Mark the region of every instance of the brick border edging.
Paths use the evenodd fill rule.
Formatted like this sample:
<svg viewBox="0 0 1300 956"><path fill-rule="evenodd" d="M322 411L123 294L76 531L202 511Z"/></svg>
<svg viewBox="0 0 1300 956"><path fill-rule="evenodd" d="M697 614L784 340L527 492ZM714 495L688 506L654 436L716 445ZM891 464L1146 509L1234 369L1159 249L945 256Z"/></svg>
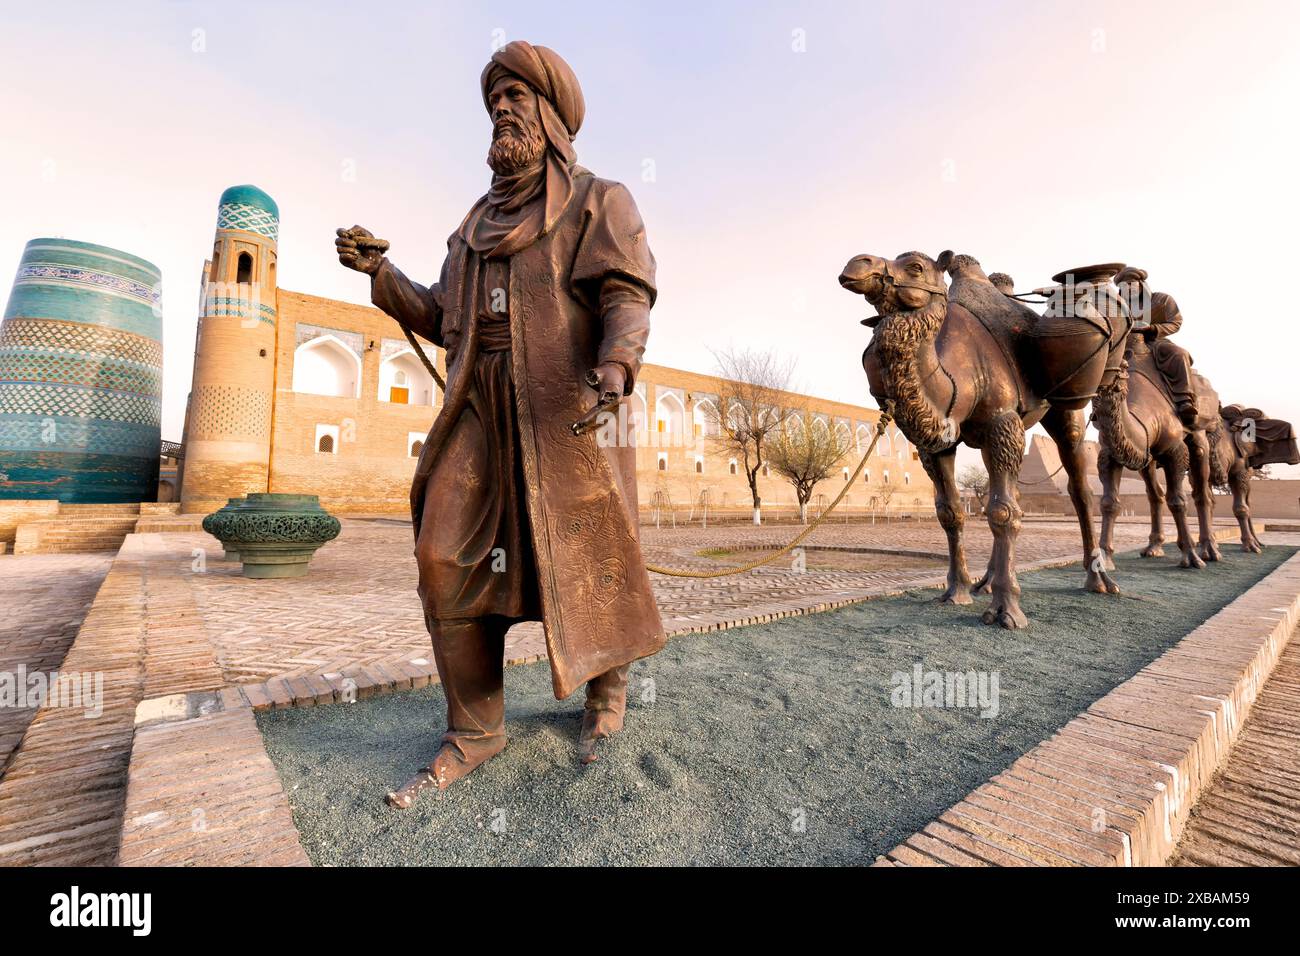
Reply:
<svg viewBox="0 0 1300 956"><path fill-rule="evenodd" d="M874 866L1058 865L1163 866L1173 853L1197 797L1207 787L1238 736L1254 702L1300 620L1300 557L1297 553L1152 662L926 826L877 859Z"/></svg>

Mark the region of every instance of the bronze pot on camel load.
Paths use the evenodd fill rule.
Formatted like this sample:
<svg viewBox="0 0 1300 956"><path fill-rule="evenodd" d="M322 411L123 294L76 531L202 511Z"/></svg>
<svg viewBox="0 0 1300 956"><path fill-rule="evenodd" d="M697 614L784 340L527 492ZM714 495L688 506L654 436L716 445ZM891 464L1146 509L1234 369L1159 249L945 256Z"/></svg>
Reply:
<svg viewBox="0 0 1300 956"><path fill-rule="evenodd" d="M1027 626L1015 570L1015 544L1023 516L1015 495L1028 427L1041 422L1059 449L1081 531L1086 590L1098 593L1118 593L1119 589L1103 565L1091 522L1092 496L1087 484L1082 445L1085 405L1117 377L1131 319L1111 306L1108 294L1091 289L1059 313L1041 316L995 287L974 258L945 251L936 258L910 251L892 259L864 254L850 260L838 279L845 289L864 296L877 312L862 322L874 331L862 359L872 395L881 406L891 403L899 427L915 446L934 485L937 517L947 536L949 556L947 586L939 600L957 604L970 604L972 590L993 595L982 621L1011 629ZM955 451L959 441L980 450L989 476L988 522L995 541L985 576L972 587L962 544L964 519L955 477Z"/></svg>

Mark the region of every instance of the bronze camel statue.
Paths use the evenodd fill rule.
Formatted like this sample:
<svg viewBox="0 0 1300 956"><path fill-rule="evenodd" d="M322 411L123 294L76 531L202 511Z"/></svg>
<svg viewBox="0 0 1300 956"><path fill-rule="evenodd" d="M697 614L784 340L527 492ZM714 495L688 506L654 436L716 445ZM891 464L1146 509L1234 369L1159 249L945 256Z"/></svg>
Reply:
<svg viewBox="0 0 1300 956"><path fill-rule="evenodd" d="M1022 514L1015 495L1027 428L1040 421L1059 448L1082 533L1087 590L1102 593L1118 593L1096 550L1082 447L1083 410L1099 388L1118 372L1121 350L1131 322L1126 315L1108 325L1088 317L1041 317L996 289L973 258L945 251L935 260L920 252L907 252L892 260L866 254L851 259L838 279L843 287L866 298L878 313L862 322L874 331L862 360L873 396L882 407L891 402L898 425L915 447L934 485L937 517L947 536L950 562L942 602L970 604L972 590L962 544L963 517L955 476L955 450L959 440L981 451L990 478L987 514L994 541L987 574L975 589L987 586L993 597L981 620L1015 630L1029 623L1020 606L1014 551ZM945 285L944 271L952 275L951 289Z"/></svg>
<svg viewBox="0 0 1300 956"><path fill-rule="evenodd" d="M1124 370L1100 390L1094 404L1094 416L1100 436L1098 471L1103 488L1101 542L1107 566L1113 567L1113 528L1120 510L1119 485L1125 467L1153 478L1156 465L1165 471L1166 501L1177 530L1176 544L1181 553L1180 568L1203 568L1206 562L1222 558L1214 537L1210 439L1207 434L1221 427L1218 396L1206 378L1194 373L1200 411L1192 428L1180 420L1173 397L1159 372L1141 330L1130 333ZM1198 520L1199 539L1194 544L1186 518L1185 477L1190 484ZM1152 536L1143 556L1153 557L1163 555L1163 537L1157 530L1157 518L1153 513Z"/></svg>
<svg viewBox="0 0 1300 956"><path fill-rule="evenodd" d="M1300 455L1290 422L1268 418L1260 409L1232 405L1219 409L1220 425L1207 432L1212 487L1229 488L1233 498L1233 511L1240 528L1241 551L1258 554L1264 548L1254 529L1250 506L1250 481L1256 471L1269 464L1300 464ZM1162 507L1166 499L1165 489L1159 484L1154 458L1142 472L1150 507L1151 531L1148 547L1141 552L1144 557L1158 557L1163 555Z"/></svg>

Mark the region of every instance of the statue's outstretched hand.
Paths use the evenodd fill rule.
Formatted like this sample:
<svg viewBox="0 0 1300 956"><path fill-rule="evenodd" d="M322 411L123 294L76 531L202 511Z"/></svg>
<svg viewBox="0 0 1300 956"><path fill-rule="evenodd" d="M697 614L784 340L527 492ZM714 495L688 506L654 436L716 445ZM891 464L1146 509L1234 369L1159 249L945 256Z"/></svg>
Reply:
<svg viewBox="0 0 1300 956"><path fill-rule="evenodd" d="M366 229L355 224L351 229L337 228L336 249L340 263L347 267L372 276L378 270L389 247L388 241L376 238Z"/></svg>

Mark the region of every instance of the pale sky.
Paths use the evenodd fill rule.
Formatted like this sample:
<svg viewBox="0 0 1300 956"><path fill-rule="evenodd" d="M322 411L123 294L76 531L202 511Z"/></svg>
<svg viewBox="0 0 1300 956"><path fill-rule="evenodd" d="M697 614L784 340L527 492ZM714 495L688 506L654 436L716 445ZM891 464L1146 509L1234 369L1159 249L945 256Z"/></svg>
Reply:
<svg viewBox="0 0 1300 956"><path fill-rule="evenodd" d="M1113 259L1147 267L1153 288L1175 295L1186 319L1178 338L1222 396L1300 424L1296 308L1289 300L1300 196L1294 165L1300 152L1300 5L1293 2L1153 2L499 3L1 0L0 278L7 289L26 240L48 234L120 247L162 267L165 302L164 438L179 439L190 372L200 267L211 246L218 196L227 185L253 182L277 199L282 216L278 271L283 288L365 303L368 282L336 264L333 228L358 222L393 243L391 258L419 280L437 276L448 236L490 179L484 158L490 133L477 79L495 43L520 38L557 49L576 70L589 106L576 146L582 165L632 188L660 267L648 362L712 372L711 348L740 344L796 356L796 385L821 397L871 405L860 361L867 304L840 289L835 278L851 255L954 248L1032 288L1064 268Z"/></svg>

